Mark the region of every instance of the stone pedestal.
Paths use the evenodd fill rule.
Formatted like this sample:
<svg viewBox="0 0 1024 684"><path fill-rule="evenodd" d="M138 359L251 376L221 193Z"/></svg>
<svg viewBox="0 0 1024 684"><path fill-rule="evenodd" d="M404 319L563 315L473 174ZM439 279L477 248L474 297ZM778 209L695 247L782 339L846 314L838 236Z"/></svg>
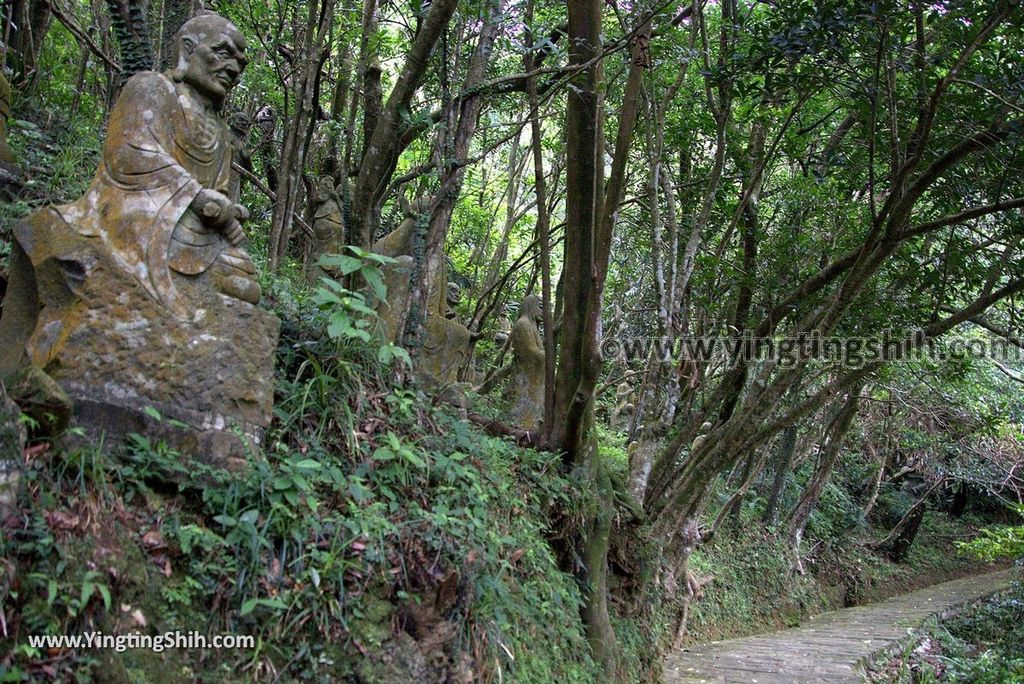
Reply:
<svg viewBox="0 0 1024 684"><path fill-rule="evenodd" d="M63 222L55 211L46 210L14 228L18 242L12 264L12 282L21 286L8 293L0 334L0 342L10 343L0 356L17 352L20 336L26 361L55 380L74 405L72 421L94 438L104 433L107 443L134 432L146 435L152 443L161 439L185 454L221 467L233 467L259 444L272 416L274 358L279 330L277 318L253 305L215 292L205 280L213 276L175 277L175 285L195 309L191 319L179 319L150 295L129 272L120 266L98 238L80 235Z"/></svg>

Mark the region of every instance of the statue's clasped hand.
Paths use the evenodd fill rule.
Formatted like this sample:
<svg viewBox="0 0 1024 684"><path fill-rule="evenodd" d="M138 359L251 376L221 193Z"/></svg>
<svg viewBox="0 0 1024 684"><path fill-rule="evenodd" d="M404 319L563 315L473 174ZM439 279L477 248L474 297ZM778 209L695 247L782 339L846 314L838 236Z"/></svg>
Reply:
<svg viewBox="0 0 1024 684"><path fill-rule="evenodd" d="M250 218L247 208L233 202L224 194L215 190L203 189L192 202L192 208L202 219L205 224L220 231L231 246L238 246L244 238L242 223Z"/></svg>

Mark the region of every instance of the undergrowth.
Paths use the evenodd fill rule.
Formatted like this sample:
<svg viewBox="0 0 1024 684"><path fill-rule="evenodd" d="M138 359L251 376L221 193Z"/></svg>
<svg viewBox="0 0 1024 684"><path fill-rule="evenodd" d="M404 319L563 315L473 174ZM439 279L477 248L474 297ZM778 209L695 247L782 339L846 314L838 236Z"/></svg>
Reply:
<svg viewBox="0 0 1024 684"><path fill-rule="evenodd" d="M0 649L0 674L5 682L31 679L144 682L172 681L473 682L590 682L596 673L579 620L580 594L575 578L559 569L550 543L552 519L572 527L582 514L573 508L573 483L559 472L557 457L488 437L461 419L456 409L435 405L415 389L390 389L392 368L381 362L375 345L313 334L332 322L321 317L286 320L279 357L275 423L267 439L266 457L254 459L246 473L230 473L205 467L138 436L122 449L99 445L65 452L43 443L29 449L20 515L7 521L0 544L0 595L7 638ZM255 636L252 650L142 650L38 649L28 645L28 635L175 631Z"/></svg>
<svg viewBox="0 0 1024 684"><path fill-rule="evenodd" d="M941 623L932 621L890 659L871 667L871 681L899 684L928 684L942 682L971 682L975 684L1011 684L1024 682L1024 585L1017 583L1010 594L989 599L963 614Z"/></svg>

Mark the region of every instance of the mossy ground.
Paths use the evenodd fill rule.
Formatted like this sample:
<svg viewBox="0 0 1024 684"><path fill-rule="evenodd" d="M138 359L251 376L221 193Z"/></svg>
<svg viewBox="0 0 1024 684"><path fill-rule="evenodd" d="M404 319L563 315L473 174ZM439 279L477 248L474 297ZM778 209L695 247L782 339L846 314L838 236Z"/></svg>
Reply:
<svg viewBox="0 0 1024 684"><path fill-rule="evenodd" d="M179 455L139 437L126 445L97 445L68 451L42 442L28 449L20 512L6 521L0 546L0 596L8 636L0 650L0 671L5 680L67 678L82 681L354 681L370 683L449 681L591 682L596 676L579 620L580 594L574 575L559 568L550 539L567 532L582 513L572 508L574 483L561 473L556 456L520 448L486 435L415 389L389 389L388 373L362 347L328 342L307 344L310 321L290 320L281 348L277 416L266 455L244 473L226 473L185 464ZM28 646L27 635L142 632L156 635L172 630L254 635L258 647L241 651L184 650L111 652L82 649L44 651Z"/></svg>

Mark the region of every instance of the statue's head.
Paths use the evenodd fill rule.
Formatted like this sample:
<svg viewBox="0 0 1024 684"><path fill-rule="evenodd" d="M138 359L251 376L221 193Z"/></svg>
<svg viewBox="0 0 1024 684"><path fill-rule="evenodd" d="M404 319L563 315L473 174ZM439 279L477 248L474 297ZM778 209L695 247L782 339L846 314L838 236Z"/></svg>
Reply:
<svg viewBox="0 0 1024 684"><path fill-rule="evenodd" d="M454 307L458 305L461 299L461 287L457 282L449 281L447 284L446 300L449 306Z"/></svg>
<svg viewBox="0 0 1024 684"><path fill-rule="evenodd" d="M313 203L316 208L326 207L330 202L336 205L329 208L332 210L340 210L340 199L338 191L335 187L330 177L321 177L314 182L312 195Z"/></svg>
<svg viewBox="0 0 1024 684"><path fill-rule="evenodd" d="M523 299L520 309L519 316L528 318L538 324L543 318L543 313L541 303L541 299L536 295L529 295Z"/></svg>
<svg viewBox="0 0 1024 684"><path fill-rule="evenodd" d="M174 78L189 85L216 106L220 106L229 92L236 86L247 63L245 38L232 23L223 17L211 12L201 12L183 24L177 35L177 57Z"/></svg>

